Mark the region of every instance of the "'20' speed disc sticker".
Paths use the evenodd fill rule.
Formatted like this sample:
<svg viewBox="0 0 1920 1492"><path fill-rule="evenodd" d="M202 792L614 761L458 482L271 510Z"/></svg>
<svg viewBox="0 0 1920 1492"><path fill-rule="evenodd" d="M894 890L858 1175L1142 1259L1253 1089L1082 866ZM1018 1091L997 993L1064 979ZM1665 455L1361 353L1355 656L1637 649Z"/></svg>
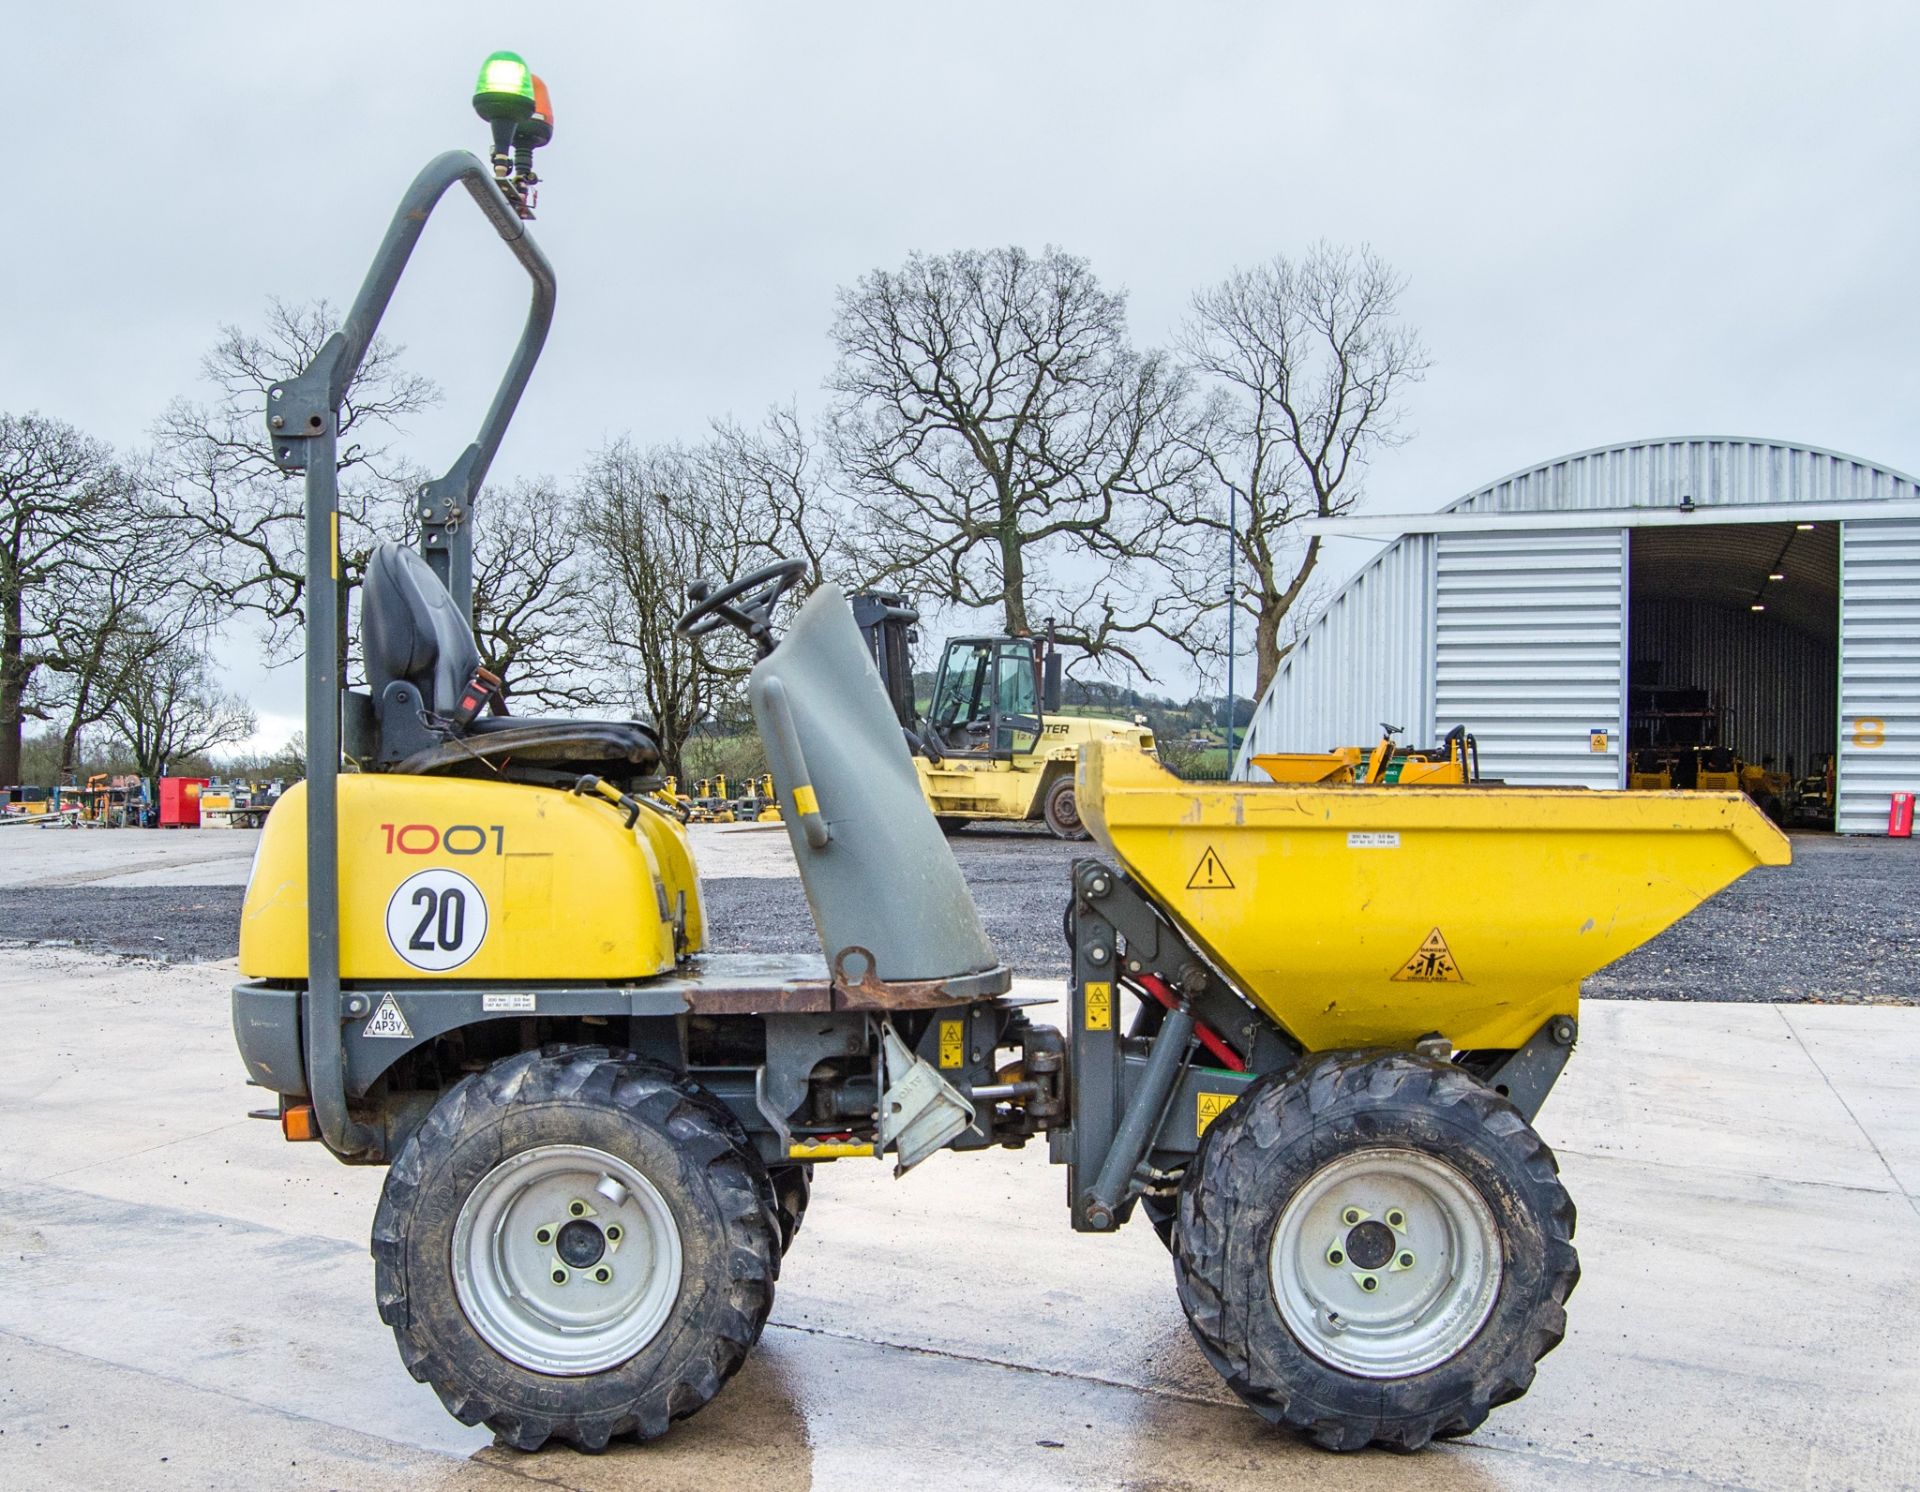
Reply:
<svg viewBox="0 0 1920 1492"><path fill-rule="evenodd" d="M386 927L390 944L401 959L415 968L430 972L445 972L467 962L480 948L488 927L488 909L482 893L468 877L454 870L437 868L419 871L405 879L394 893L387 908Z"/></svg>

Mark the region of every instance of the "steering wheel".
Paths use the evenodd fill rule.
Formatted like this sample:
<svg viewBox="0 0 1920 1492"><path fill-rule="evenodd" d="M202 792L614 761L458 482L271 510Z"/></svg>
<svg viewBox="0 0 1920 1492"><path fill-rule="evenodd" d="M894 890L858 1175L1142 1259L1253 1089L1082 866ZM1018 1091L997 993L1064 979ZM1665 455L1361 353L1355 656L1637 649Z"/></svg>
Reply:
<svg viewBox="0 0 1920 1492"><path fill-rule="evenodd" d="M810 568L805 560L785 559L751 572L715 590L704 578L687 585L688 599L694 603L675 623L675 632L688 637L703 637L726 625L736 626L755 643L761 658L769 655L776 645L769 625L776 605Z"/></svg>

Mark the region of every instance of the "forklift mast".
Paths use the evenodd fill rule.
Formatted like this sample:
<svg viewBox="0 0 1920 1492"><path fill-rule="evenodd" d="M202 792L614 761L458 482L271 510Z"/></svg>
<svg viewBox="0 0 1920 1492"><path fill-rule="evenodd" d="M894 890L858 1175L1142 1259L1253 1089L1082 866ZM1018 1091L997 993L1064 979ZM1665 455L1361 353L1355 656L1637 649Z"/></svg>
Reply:
<svg viewBox="0 0 1920 1492"><path fill-rule="evenodd" d="M900 594L870 591L854 595L849 600L862 637L872 656L900 726L910 731L917 726L911 652L920 613Z"/></svg>

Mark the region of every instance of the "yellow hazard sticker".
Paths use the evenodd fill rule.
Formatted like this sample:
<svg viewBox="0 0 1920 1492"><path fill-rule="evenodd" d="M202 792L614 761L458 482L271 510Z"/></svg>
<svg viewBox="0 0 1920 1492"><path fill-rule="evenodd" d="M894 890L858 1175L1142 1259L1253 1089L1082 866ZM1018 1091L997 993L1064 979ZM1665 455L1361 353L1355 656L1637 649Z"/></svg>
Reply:
<svg viewBox="0 0 1920 1492"><path fill-rule="evenodd" d="M957 1069L965 1066L964 1049L964 1020L940 1020L938 1048L939 1066L943 1069Z"/></svg>
<svg viewBox="0 0 1920 1492"><path fill-rule="evenodd" d="M1112 991L1110 982L1090 981L1085 986L1085 1029L1092 1031L1108 1031L1112 1029Z"/></svg>
<svg viewBox="0 0 1920 1492"><path fill-rule="evenodd" d="M1466 982L1440 929L1435 927L1399 971L1392 976L1393 982Z"/></svg>
<svg viewBox="0 0 1920 1492"><path fill-rule="evenodd" d="M1186 884L1186 890L1234 889L1234 883L1214 849L1208 845Z"/></svg>
<svg viewBox="0 0 1920 1492"><path fill-rule="evenodd" d="M800 814L816 814L820 811L816 794L809 784L801 784L794 789L794 800L796 812Z"/></svg>
<svg viewBox="0 0 1920 1492"><path fill-rule="evenodd" d="M1235 1098L1234 1094L1203 1092L1197 1094L1195 1129L1197 1137L1204 1135L1209 1125L1230 1107Z"/></svg>

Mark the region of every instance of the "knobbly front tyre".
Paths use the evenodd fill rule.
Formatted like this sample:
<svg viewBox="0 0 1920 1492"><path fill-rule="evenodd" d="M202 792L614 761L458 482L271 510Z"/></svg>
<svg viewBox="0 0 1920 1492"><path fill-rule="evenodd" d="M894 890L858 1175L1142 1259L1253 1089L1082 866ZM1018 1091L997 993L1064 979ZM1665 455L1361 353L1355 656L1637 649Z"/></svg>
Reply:
<svg viewBox="0 0 1920 1492"><path fill-rule="evenodd" d="M1493 1408L1526 1392L1538 1362L1565 1334L1565 1301L1580 1276L1572 1239L1576 1215L1547 1146L1508 1101L1458 1068L1414 1055L1338 1053L1251 1089L1211 1125L1182 1185L1172 1247L1179 1295L1201 1350L1239 1396L1264 1417L1329 1449L1353 1450L1375 1443L1409 1451L1477 1428Z"/></svg>
<svg viewBox="0 0 1920 1492"><path fill-rule="evenodd" d="M741 1364L761 1332L772 1302L780 1242L769 1177L718 1100L664 1067L604 1047L569 1047L517 1054L449 1088L391 1165L372 1232L377 1302L412 1376L431 1385L452 1414L466 1424L486 1423L506 1445L532 1451L553 1437L596 1451L618 1435L650 1440L707 1403Z"/></svg>

